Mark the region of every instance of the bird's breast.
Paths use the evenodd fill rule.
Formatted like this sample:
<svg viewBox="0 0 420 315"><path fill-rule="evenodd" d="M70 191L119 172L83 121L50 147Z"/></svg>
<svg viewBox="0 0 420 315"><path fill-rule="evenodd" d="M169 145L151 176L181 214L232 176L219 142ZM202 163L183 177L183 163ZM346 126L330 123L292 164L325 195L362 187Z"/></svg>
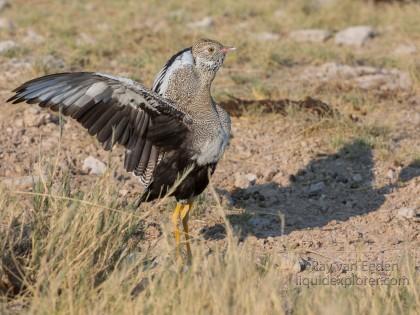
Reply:
<svg viewBox="0 0 420 315"><path fill-rule="evenodd" d="M197 152L193 158L195 159L198 165L206 165L216 163L220 160L224 152L229 140L229 132L223 128L221 124L219 124L218 128L206 136L201 137L201 141L197 144Z"/></svg>

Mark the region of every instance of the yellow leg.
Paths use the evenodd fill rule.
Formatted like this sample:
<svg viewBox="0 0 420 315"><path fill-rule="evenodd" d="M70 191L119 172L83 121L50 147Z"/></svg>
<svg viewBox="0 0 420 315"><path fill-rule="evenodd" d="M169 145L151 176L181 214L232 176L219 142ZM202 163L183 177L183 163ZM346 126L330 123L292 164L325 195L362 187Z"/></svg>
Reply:
<svg viewBox="0 0 420 315"><path fill-rule="evenodd" d="M190 239L189 232L188 222L189 218L189 213L191 209L193 204L193 200L189 200L187 204L184 205L181 211L180 215L184 231L184 233L186 241L187 261L189 263L191 262L192 256L190 244L189 239Z"/></svg>
<svg viewBox="0 0 420 315"><path fill-rule="evenodd" d="M172 216L173 229L176 245L176 253L177 259L180 255L180 232L178 226L178 221L182 210L184 205L177 203Z"/></svg>

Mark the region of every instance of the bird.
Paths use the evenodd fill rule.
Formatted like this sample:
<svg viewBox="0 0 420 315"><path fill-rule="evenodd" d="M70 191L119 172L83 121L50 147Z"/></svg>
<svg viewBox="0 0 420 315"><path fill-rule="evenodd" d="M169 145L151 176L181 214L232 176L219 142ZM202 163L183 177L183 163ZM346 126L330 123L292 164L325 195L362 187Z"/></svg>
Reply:
<svg viewBox="0 0 420 315"><path fill-rule="evenodd" d="M110 150L117 144L125 147L124 168L138 178L144 189L137 201L137 205L167 196L174 196L177 202L172 214L173 232L175 240L177 257L180 256L181 235L180 222L182 224L188 262L192 257L188 221L194 201L206 188L229 142L231 131L231 120L229 115L213 98L211 94L212 83L227 54L236 49L211 39L199 39L191 46L178 52L169 59L157 75L151 89L131 79L97 72L70 72L51 74L36 78L26 82L13 90L14 95L6 101L14 103L24 102L57 111L76 120L85 128L91 136L95 136L105 150Z"/></svg>

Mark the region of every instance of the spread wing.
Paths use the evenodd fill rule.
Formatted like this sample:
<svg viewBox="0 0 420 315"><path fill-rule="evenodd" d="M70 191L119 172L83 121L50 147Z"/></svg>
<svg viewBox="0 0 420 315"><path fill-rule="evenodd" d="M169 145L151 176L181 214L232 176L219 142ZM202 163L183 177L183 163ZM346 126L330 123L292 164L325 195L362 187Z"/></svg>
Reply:
<svg viewBox="0 0 420 315"><path fill-rule="evenodd" d="M25 101L30 104L37 103L42 107L46 107L56 111L60 110L65 116L70 116L82 124L88 131L90 135L96 136L106 150L110 150L115 143L122 145L126 148L124 166L127 171L131 171L140 176L144 184L148 184L145 180L148 172L149 161L155 164L158 157L159 151L173 150L183 142L188 135L190 130L191 119L189 115L178 109L169 101L139 84L129 79L116 77L99 73L79 72L54 74L34 79L23 84L14 90L15 94L8 101L17 103Z"/></svg>

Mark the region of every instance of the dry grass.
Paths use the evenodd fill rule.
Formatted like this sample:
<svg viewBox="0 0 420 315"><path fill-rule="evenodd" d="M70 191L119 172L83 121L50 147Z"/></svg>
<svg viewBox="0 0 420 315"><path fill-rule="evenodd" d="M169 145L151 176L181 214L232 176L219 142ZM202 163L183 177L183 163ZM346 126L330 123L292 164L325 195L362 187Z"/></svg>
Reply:
<svg viewBox="0 0 420 315"><path fill-rule="evenodd" d="M33 188L33 194L23 194L0 186L0 314L57 314L387 314L417 314L420 303L420 277L414 266L414 257L408 250L399 263L402 267L392 276L408 278L408 286L391 285L305 286L296 284L296 272L283 267L283 259L273 254L259 255L247 240L239 242L225 218L227 237L222 246L211 247L201 238L195 239L193 246L194 262L186 269L176 262L169 224L164 221L162 234L156 241L146 242L145 219L150 212L169 208L168 204L153 208L145 205L137 212L120 196L110 170L91 187L73 187L71 174L56 170L56 157L52 155L52 161L42 161L39 169L46 169L44 179ZM216 96L220 99L230 95L247 99L270 97L300 99L307 95L316 96L339 110L344 116L319 120L300 113L289 112L289 117L299 122L293 141L317 138L326 150L334 151L353 139L359 139L373 148L380 159L407 162L420 157L420 152L412 147L402 147L389 154L392 135L400 129L392 119L392 107L403 97L340 89L333 85L322 86L312 85L297 88L293 84L293 66L316 65L329 61L400 68L411 73L414 83L411 93L419 92L420 85L419 53L402 58L390 54L397 43L414 42L420 44L420 5L413 3L402 5L396 2L377 6L371 1L338 1L331 6L321 7L314 1L190 1L181 5L180 1L66 1L36 1L16 0L6 13L18 26L12 35L1 29L0 39L11 36L18 41L25 37L26 28L31 28L46 38L45 44L23 47L0 57L0 61L5 64L14 58L35 60L35 66L21 75L1 81L2 89L9 90L25 80L58 69L46 69L41 61L47 53L64 59L66 70L96 70L129 76L150 85L153 76L171 53L188 45L197 38L210 37L238 47L238 53L228 59L215 84ZM285 36L279 41L261 43L253 37L254 33L269 31L284 35L290 30L313 27L338 30L348 25L373 24L381 33L375 43L360 50L336 46L331 42L320 44L297 44ZM215 212L223 219L225 210L214 197L201 199L199 208ZM215 26L209 29L188 29L185 24L209 15L215 18ZM361 124L348 118L348 114L375 113L390 111L388 119L366 117ZM281 9L284 13L282 19L272 13Z"/></svg>
<svg viewBox="0 0 420 315"><path fill-rule="evenodd" d="M48 181L40 183L34 194L27 195L24 202L19 194L2 188L0 194L2 211L0 215L1 229L2 268L0 272L0 289L4 289L13 281L15 291L6 291L0 301L1 314L25 313L32 314L131 314L135 313L156 314L332 314L339 312L345 314L393 314L398 313L415 314L419 301L419 279L414 270L412 258L408 254L400 261L401 269L392 276L408 278L408 285L381 285L372 287L368 285L310 286L298 285L296 275L288 269L280 268L283 264L276 255L268 255L261 259L246 241L240 243L229 228L226 246L211 251L199 238L193 242L194 260L188 269L175 261L172 241L167 228L161 238L158 257L153 255L151 249L140 249L139 243L144 241L142 231L144 217L150 209L146 206L140 212L132 212L129 206L122 207L113 188L113 182L105 175L91 191L77 191L71 194L65 189L66 184L49 186ZM207 206L224 213L217 202L208 201ZM52 179L56 183L65 183L66 179L63 173Z"/></svg>

